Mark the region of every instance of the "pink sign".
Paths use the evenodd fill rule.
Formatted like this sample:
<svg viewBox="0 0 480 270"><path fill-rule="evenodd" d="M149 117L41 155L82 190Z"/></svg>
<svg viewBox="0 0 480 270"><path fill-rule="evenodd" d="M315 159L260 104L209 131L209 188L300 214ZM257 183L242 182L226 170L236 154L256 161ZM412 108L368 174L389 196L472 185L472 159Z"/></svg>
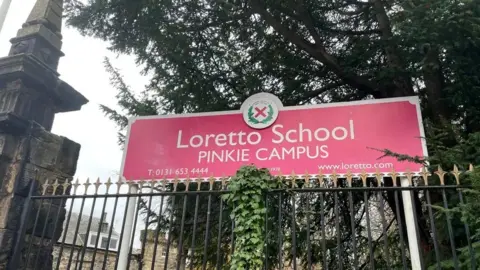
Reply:
<svg viewBox="0 0 480 270"><path fill-rule="evenodd" d="M127 180L160 179L231 176L243 165L254 164L259 167L268 168L272 174L303 174L307 173L316 174L321 170L325 175L334 172L341 174L349 171L353 173L369 172L414 171L421 170L421 165L408 162L400 162L391 157L380 158L384 154L375 149L385 149L412 156L427 156L426 147L423 141L424 136L418 98L412 97L308 106L283 107L276 97L263 93L247 100L240 111L146 117L134 118L130 122L122 169L122 174Z"/></svg>

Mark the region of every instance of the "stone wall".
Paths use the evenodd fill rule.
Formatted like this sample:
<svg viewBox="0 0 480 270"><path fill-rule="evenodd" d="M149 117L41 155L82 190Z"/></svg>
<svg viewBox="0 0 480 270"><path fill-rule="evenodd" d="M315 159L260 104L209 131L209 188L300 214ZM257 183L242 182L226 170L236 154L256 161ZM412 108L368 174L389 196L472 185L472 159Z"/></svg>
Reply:
<svg viewBox="0 0 480 270"><path fill-rule="evenodd" d="M155 246L155 231L149 230L147 233L145 248L143 258L143 269L165 269L166 257L165 258L166 246L166 239L164 234L159 234L157 242L157 246ZM171 244L169 248L168 256L167 269L176 269L177 263L177 256L178 252L177 247ZM152 267L152 263L153 257L154 252L156 252L155 257L154 267ZM185 269L184 265L179 269ZM142 237L144 233L142 230ZM143 240L143 236L141 239Z"/></svg>
<svg viewBox="0 0 480 270"><path fill-rule="evenodd" d="M105 250L101 249L85 248L85 254L82 258L82 247L80 246L64 245L60 259L59 270L82 270L91 269L94 251L96 252L94 266L93 270L115 270L115 265L118 254L116 251L109 251L107 257L107 261L104 269L103 266L105 255ZM133 254L130 261L130 269L164 269L165 263L166 242L164 234L159 235L157 246L154 241L155 232L149 230L143 256L143 260L140 259L141 254ZM169 249L169 255L167 267L166 269L172 270L176 270L177 262L177 248L172 244ZM59 259L59 255L61 247L61 243L54 245L53 252L53 268L54 270ZM152 266L153 255L155 252L155 261ZM80 269L80 264L82 261L82 266ZM179 269L185 269L184 266ZM137 253L141 253L140 249ZM69 260L71 260L69 268Z"/></svg>
<svg viewBox="0 0 480 270"><path fill-rule="evenodd" d="M47 180L56 181L60 184L70 180L76 169L76 163L80 149L80 145L66 138L52 134L35 122L18 120L12 117L4 119L3 124L18 125L24 125L25 129L20 135L13 133L17 130L1 129L2 123L0 116L0 177L1 181L0 188L0 269L5 269L13 248L15 238L15 234L20 226L20 219L32 179L37 182L37 189L34 194L52 194L53 189L43 190L43 185ZM65 218L65 200L52 200L50 206L50 200L32 200L30 207L30 214L27 220L25 246L32 244L30 248L32 254L40 254L39 259L45 267L40 269L50 269L51 257L51 241L56 242L61 234L62 224ZM36 269L35 260L23 260L28 256L24 253L20 262L24 269ZM34 229L34 221L38 212L37 224ZM60 194L64 191L59 189L55 192ZM29 261L29 265L24 264Z"/></svg>
<svg viewBox="0 0 480 270"><path fill-rule="evenodd" d="M101 249L86 248L82 259L82 246L63 246L62 255L60 261L59 270L115 270L115 265L118 253L114 251L109 251L107 255L107 261L104 269L103 267L105 256L106 251ZM59 253L62 245L55 245L53 252L53 256L54 270L58 261ZM130 262L130 269L139 269L138 259L138 255L133 255ZM93 261L94 252L95 250L95 260ZM71 258L70 267L68 267L70 258ZM83 266L80 269L80 264ZM93 268L91 267L93 262Z"/></svg>

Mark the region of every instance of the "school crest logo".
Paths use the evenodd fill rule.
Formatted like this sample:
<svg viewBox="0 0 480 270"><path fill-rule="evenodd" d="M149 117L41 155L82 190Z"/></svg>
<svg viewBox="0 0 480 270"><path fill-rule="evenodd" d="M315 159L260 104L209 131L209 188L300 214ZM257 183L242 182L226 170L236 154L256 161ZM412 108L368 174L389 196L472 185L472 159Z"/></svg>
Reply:
<svg viewBox="0 0 480 270"><path fill-rule="evenodd" d="M242 107L243 111L243 118L247 125L255 129L262 129L266 128L270 126L275 122L278 117L279 111L278 107L274 100L270 99L268 95L261 95L255 96L255 95L247 99L245 103Z"/></svg>

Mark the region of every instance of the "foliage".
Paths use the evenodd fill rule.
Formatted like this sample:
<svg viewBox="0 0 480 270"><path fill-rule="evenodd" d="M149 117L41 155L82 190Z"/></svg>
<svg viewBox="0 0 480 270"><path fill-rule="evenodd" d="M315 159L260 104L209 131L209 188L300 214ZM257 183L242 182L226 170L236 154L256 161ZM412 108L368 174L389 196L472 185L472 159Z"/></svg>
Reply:
<svg viewBox="0 0 480 270"><path fill-rule="evenodd" d="M125 137L125 130L128 124L128 116L140 116L153 115L157 114L157 110L158 102L154 99L149 98L148 95L144 94L139 98L134 95L127 84L124 81L122 76L119 71L112 66L108 58L104 58L104 64L106 69L110 74L110 81L113 86L118 89L118 93L116 96L119 105L125 113L126 115L120 113L104 105L100 106L101 110L113 121L119 126L120 131L118 134L118 141L120 145L123 145Z"/></svg>
<svg viewBox="0 0 480 270"><path fill-rule="evenodd" d="M476 131L477 100L479 80L474 71L478 69L479 24L480 9L474 0L430 2L426 0L404 1L360 1L342 0L312 1L229 0L149 1L90 0L89 4L69 4L69 22L83 33L109 41L116 52L133 53L153 76L150 86L146 90L148 97L144 100L155 113L215 111L238 108L244 99L255 92L266 91L278 95L285 105L391 97L419 94L423 99L424 115L438 123L442 119L455 119L471 131Z"/></svg>
<svg viewBox="0 0 480 270"><path fill-rule="evenodd" d="M477 269L480 264L480 217L478 213L478 207L480 207L480 172L478 167L462 177L461 181L472 188L460 190L457 194L459 201L451 208L438 207L439 211L439 217L444 219L446 215L452 216L452 220L460 220L469 227L469 231L468 235L465 230L457 229L454 233L454 240L457 244L456 254L458 258L458 266L461 269ZM440 261L437 263L442 269L457 269L451 252ZM437 269L437 264L435 260L428 269Z"/></svg>
<svg viewBox="0 0 480 270"><path fill-rule="evenodd" d="M232 209L230 216L235 222L235 227L234 231L236 236L235 242L236 248L230 263L230 269L234 270L241 269L261 269L264 262L265 233L265 226L267 210L266 205L266 201L267 191L280 187L279 182L271 175L267 169L258 169L253 166L244 166L238 170L235 176L230 180L229 187L229 193L222 196Z"/></svg>
<svg viewBox="0 0 480 270"><path fill-rule="evenodd" d="M438 263L433 250L426 253L425 260L430 269L438 269L437 265L442 269L455 269L454 259L450 244L454 242L457 249L455 253L458 259L460 269L472 269L472 258L475 258L477 269L480 264L478 253L480 237L480 216L478 211L480 196L480 177L478 169L462 174L458 180L464 186L469 187L458 191L452 190L440 191L428 190L428 194L432 199L434 218L433 224L429 224L430 228L435 227L437 236L436 240L439 246L440 256ZM435 154L429 157L432 171L437 170L439 165L445 168L453 168L456 164L461 171L469 171L469 164L480 164L480 133L471 133L463 138L457 137L453 146L447 147L443 142L450 141L450 135L448 131L437 131L435 136L431 136L429 140L429 148L433 150ZM451 174L445 174L444 179L445 184L457 184L457 179ZM440 185L439 175L434 175L428 179L431 185ZM448 227L448 221L452 226L452 234L451 236Z"/></svg>
<svg viewBox="0 0 480 270"><path fill-rule="evenodd" d="M138 95L124 84L119 72L106 61L106 66L112 75L112 83L120 90L117 98L120 111L102 105L102 111L119 125L119 138L122 143L128 116L213 111L235 109L251 94L262 91L276 94L285 105L296 105L416 95L420 97L430 156L428 160L433 167L452 168L454 163L466 167L468 163L480 164L480 76L480 6L477 0L374 0L368 1L346 0L248 0L187 0L155 1L89 0L87 5L71 0L67 2L68 22L85 34L109 41L114 52L134 54L152 77L150 85ZM311 228L305 225L308 213L297 212L301 221L292 226L291 214L279 220L268 214L269 226L298 232L298 255L304 263L308 260L305 246L307 231L318 232L323 225L335 231L335 221L339 220L342 233L339 246L336 238L326 240L328 249L348 253L352 247L352 237L356 234L359 240L358 250L368 250L363 232L350 232L349 223L361 220L361 215L350 217L349 193L322 196L288 195L273 198L266 203L284 209L288 214L297 204L304 204L302 208L325 213L325 225L317 219ZM443 261L448 262L450 241L443 211L435 210L434 225L420 209L418 213L424 244L431 245L429 230L435 226L439 235ZM474 229L478 214L466 206L480 201L471 194L465 193L465 203L461 203L457 192L445 192L450 208L456 208ZM342 261L345 265L352 265L351 256L338 257L332 251L323 256L319 242L312 241L312 248L316 251L311 260L325 262L330 268ZM180 235L174 225L180 223L182 204L178 199L167 202L169 211L174 214L173 220L167 222L176 238ZM462 223L453 223L457 246L466 246L466 232ZM373 194L367 194L367 200L362 196L352 198L354 213L373 200ZM442 192L431 191L431 203L439 209L444 208ZM212 264L217 263L217 256L210 256L218 246L212 242L199 262L206 258ZM383 196L395 217L397 206L403 212L403 204L397 205L388 191ZM385 153L406 160L424 161L424 157L410 157L401 154ZM205 210L209 205L209 198L201 196L199 207ZM219 208L222 202L219 198L210 200L210 207ZM434 264L432 253L426 252L427 264ZM416 204L425 203L425 198L416 196ZM192 221L194 213L188 208L187 217ZM334 215L336 207L346 215ZM214 222L216 229L229 227ZM225 216L229 216L231 209L225 207ZM438 184L439 178L434 176L431 181ZM229 240L230 231L221 237ZM189 233L185 235L190 241L194 234ZM380 251L375 258L385 257ZM387 237L397 239L399 235L395 234ZM198 232L206 235L205 227ZM188 197L188 202L197 199Z"/></svg>

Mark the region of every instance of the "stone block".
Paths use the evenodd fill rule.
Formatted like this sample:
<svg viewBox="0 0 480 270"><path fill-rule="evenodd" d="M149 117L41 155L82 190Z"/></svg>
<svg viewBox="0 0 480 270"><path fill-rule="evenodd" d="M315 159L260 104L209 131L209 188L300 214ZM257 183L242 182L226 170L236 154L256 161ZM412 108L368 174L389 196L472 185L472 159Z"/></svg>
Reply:
<svg viewBox="0 0 480 270"><path fill-rule="evenodd" d="M0 157L2 161L9 161L13 159L17 154L17 152L20 140L19 138L7 133L1 133L0 136Z"/></svg>
<svg viewBox="0 0 480 270"><path fill-rule="evenodd" d="M13 250L15 232L12 230L4 229L0 229L0 269L6 269L6 265L11 254Z"/></svg>
<svg viewBox="0 0 480 270"><path fill-rule="evenodd" d="M65 112L78 110L89 101L70 85L58 78L58 73L49 67L36 56L29 54L21 53L8 57L0 58L0 87L5 81L19 82L27 88L35 89L34 93L39 93L44 98L52 98L50 100L55 102L53 109L57 112ZM40 102L31 103L31 111L37 110L40 105L45 105ZM50 130L50 127L41 122L38 122L48 130ZM23 46L30 46L28 43ZM26 120L32 120L30 117ZM18 79L20 77L23 79Z"/></svg>
<svg viewBox="0 0 480 270"><path fill-rule="evenodd" d="M48 169L53 172L61 173L67 176L72 176L75 172L80 149L80 145L77 143L64 137L55 135L45 130L40 130L35 131L35 137L31 143L31 152L30 159L31 163L37 166Z"/></svg>
<svg viewBox="0 0 480 270"><path fill-rule="evenodd" d="M53 31L56 32L60 31L62 23L62 16L63 10L62 6L54 1L37 1L27 19L26 25L34 24L32 25L37 25L39 20L46 20L50 23L46 25Z"/></svg>
<svg viewBox="0 0 480 270"><path fill-rule="evenodd" d="M30 164L22 164L22 161L18 161L14 163L0 163L0 177L2 177L2 183L0 191L0 196L12 196L13 194L18 195L23 197L27 197L33 180L37 179L37 189L33 195L37 195L42 194L42 185L44 181L42 183L42 177L41 173L47 174L46 173L45 169L39 168L38 169Z"/></svg>
<svg viewBox="0 0 480 270"><path fill-rule="evenodd" d="M0 196L0 229L17 230L20 225L20 219L23 209L25 201L25 198L20 196Z"/></svg>
<svg viewBox="0 0 480 270"><path fill-rule="evenodd" d="M14 192L19 195L23 196L27 196L32 178L36 179L39 184L38 194L42 194L41 187L48 179L52 184L56 179L60 185L67 179L71 179L76 170L76 163L79 155L80 145L66 138L52 134L38 125L37 124L30 140L25 135L20 138L16 138L11 135L5 134L0 134L0 158L3 157L5 162L0 162L0 195L10 194ZM63 189L59 188L56 194L63 194Z"/></svg>
<svg viewBox="0 0 480 270"><path fill-rule="evenodd" d="M27 234L30 234L47 239L51 239L58 240L61 234L66 214L65 204L65 200L57 199L52 199L38 200L31 200L30 211L26 221ZM0 199L0 229L4 229L17 230L21 224L21 216L24 206L25 198L18 196L2 196Z"/></svg>
<svg viewBox="0 0 480 270"><path fill-rule="evenodd" d="M51 172L43 168L37 167L30 164L25 161L18 161L7 164L0 164L0 176L4 179L0 190L0 194L5 196L15 194L23 197L27 197L30 189L30 185L32 184L32 180L36 180L37 184L37 189L35 190L33 195L38 195L42 194L43 190L43 184L45 183L45 179L48 177L55 179ZM1 167L5 167L3 171Z"/></svg>
<svg viewBox="0 0 480 270"><path fill-rule="evenodd" d="M57 156L59 151L60 151L61 139L59 136L46 132L40 129L35 130L30 146L30 162L34 165L48 169L52 171L55 169L55 165Z"/></svg>
<svg viewBox="0 0 480 270"><path fill-rule="evenodd" d="M25 170L28 164L26 164L21 161L17 161L19 162L12 163L8 166L6 175L9 182L5 185L7 189L6 190L8 194L15 194L23 197L27 197L29 192L32 181L31 180L35 179L34 173L28 173L30 172Z"/></svg>
<svg viewBox="0 0 480 270"><path fill-rule="evenodd" d="M36 190L34 191L34 195L51 195L55 194L58 195L69 194L72 187L68 186L64 194L64 187L63 185L66 181L71 182L71 177L64 174L52 172L52 171L30 164L25 164L22 174L15 180L17 183L17 188L15 194L26 197L30 189L31 180L35 179L36 183ZM62 202L63 206L65 204L65 200L53 199L54 204L60 205L59 202ZM8 175L15 173L13 172L9 172ZM1 163L0 165L0 173L1 171Z"/></svg>
<svg viewBox="0 0 480 270"><path fill-rule="evenodd" d="M45 240L52 240L57 241L61 236L63 227L63 223L65 219L66 213L66 209L62 206L57 205L52 202L52 200L37 200L32 206L29 219L26 233Z"/></svg>
<svg viewBox="0 0 480 270"><path fill-rule="evenodd" d="M29 25L26 27L20 29L17 33L18 36L10 40L13 45L9 55L14 55L20 52L26 51L25 52L31 51L34 47L30 46L26 48L22 48L22 50L17 50L15 45L21 42L26 40L30 42L40 40L38 39L32 39L32 36L35 35L40 37L44 40L49 42L50 46L56 49L60 52L60 49L62 45L61 37L54 33L43 25L36 24L38 25Z"/></svg>
<svg viewBox="0 0 480 270"><path fill-rule="evenodd" d="M21 80L15 80L7 83L5 87L4 86L0 92L0 111L2 112L11 113L24 118L29 119L37 120L40 115L38 111L39 107L40 106L36 106L38 109L34 110L31 109L32 105L39 100L39 95L32 91L32 90L25 87Z"/></svg>
<svg viewBox="0 0 480 270"><path fill-rule="evenodd" d="M0 196L3 196L9 194L6 192L5 185L8 181L5 181L6 179L9 166L8 160L7 162L2 162L0 159Z"/></svg>
<svg viewBox="0 0 480 270"><path fill-rule="evenodd" d="M33 85L36 83L43 84L43 87L36 90L43 90L50 91L55 88L58 82L58 73L50 68L40 61L33 55L21 53L12 56L0 58L0 77L2 82L9 81L20 81L27 85ZM27 44L25 45L29 46L31 45Z"/></svg>
<svg viewBox="0 0 480 270"><path fill-rule="evenodd" d="M6 112L1 112L0 110L0 133L4 133L9 134L15 136L16 139L22 139L24 134L26 134L25 130L26 131L30 125L29 121L22 118L12 113Z"/></svg>
<svg viewBox="0 0 480 270"><path fill-rule="evenodd" d="M0 112L10 113L28 120L32 120L43 126L46 130L50 130L54 119L54 109L55 107L54 102L50 97L46 97L31 87L29 87L25 81L20 79L12 80L5 80L5 82L0 85Z"/></svg>
<svg viewBox="0 0 480 270"><path fill-rule="evenodd" d="M81 148L80 144L77 143L65 137L60 137L63 139L61 145L60 150L58 153L56 160L56 168L61 172L72 177L75 173L77 168L77 162Z"/></svg>
<svg viewBox="0 0 480 270"><path fill-rule="evenodd" d="M22 252L21 269L30 270L52 270L52 262L53 258L52 254L53 248L50 244L50 241L43 241L41 242L37 239L30 239L25 247Z"/></svg>
<svg viewBox="0 0 480 270"><path fill-rule="evenodd" d="M53 172L47 169L28 163L23 166L23 173L14 181L17 181L17 187L16 194L26 197L28 194L30 188L31 180L35 179L37 187L35 191L34 190L34 195L52 195L54 191L57 196L63 194L63 186L59 186L66 181L67 176L63 174L57 172ZM54 190L54 185L56 181L60 185Z"/></svg>

